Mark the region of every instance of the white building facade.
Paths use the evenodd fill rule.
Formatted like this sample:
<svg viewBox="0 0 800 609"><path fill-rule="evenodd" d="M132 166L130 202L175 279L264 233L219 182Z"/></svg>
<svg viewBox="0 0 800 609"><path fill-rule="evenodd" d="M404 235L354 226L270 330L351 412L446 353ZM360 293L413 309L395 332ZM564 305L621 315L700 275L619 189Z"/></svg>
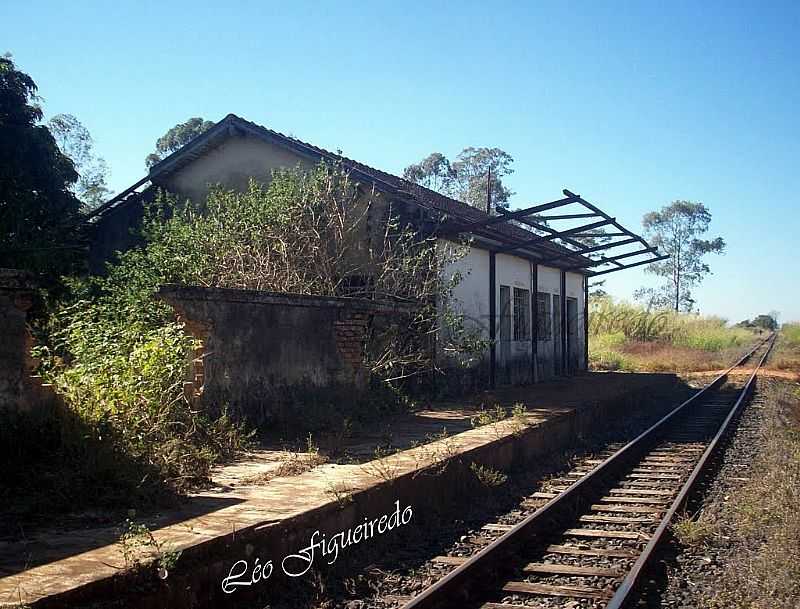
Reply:
<svg viewBox="0 0 800 609"><path fill-rule="evenodd" d="M658 261L664 256L624 264L619 261L641 255L658 256L654 248L578 195L564 189L564 199L519 210L480 210L387 173L260 126L230 114L212 128L151 168L147 176L95 211L95 232L90 251L90 266L97 273L116 251L135 246L131 229L141 220L144 204L161 188L190 199L202 201L213 183L234 189L244 189L251 178L267 183L276 168L300 166L310 168L322 161L342 164L361 183L373 186L394 211L403 215L426 236L435 235L443 242L459 242L466 236L470 244L466 255L449 265L445 273L461 275L447 306L463 316L465 328L474 330L487 346L475 365L460 374L473 379L472 386L531 383L588 368L588 277ZM639 248L613 256L585 256L623 246ZM369 225L379 227L387 212L376 205ZM552 228L567 220L580 220L584 224L570 228ZM601 246L592 241L603 226L612 230L601 234ZM568 205L579 206L578 213L569 210ZM612 267L598 272L598 264ZM443 366L449 364L440 350Z"/></svg>

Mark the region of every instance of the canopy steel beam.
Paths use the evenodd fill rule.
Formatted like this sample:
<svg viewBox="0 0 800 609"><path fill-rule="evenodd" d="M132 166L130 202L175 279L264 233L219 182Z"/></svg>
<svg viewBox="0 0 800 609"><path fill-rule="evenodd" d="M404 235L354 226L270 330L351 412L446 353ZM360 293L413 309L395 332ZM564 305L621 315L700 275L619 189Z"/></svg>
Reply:
<svg viewBox="0 0 800 609"><path fill-rule="evenodd" d="M450 218L439 235L467 233L499 243L498 247L492 246L495 253L515 252L520 255L532 256L536 264L547 264L562 260L566 270L579 270L604 264L614 264L617 268L594 272L591 277L666 259L668 256L659 256L656 248L651 247L643 237L627 229L606 213L577 194L564 188L565 198L513 211L497 208L497 216L490 216L478 221L472 221L462 218ZM611 257L603 256L589 258L584 255L634 243L644 245L643 249ZM598 218L598 221L581 226L559 230L541 222L564 220L575 220L584 218ZM579 213L557 213L538 217L537 213L571 204L578 204L587 211ZM530 239L525 239L520 230L507 232L496 230L504 224L510 229L514 228L515 221L533 229ZM627 265L619 262L627 258L650 253L654 258ZM626 237L619 241L589 245L579 239L607 239L615 237ZM612 232L600 232L593 230L609 225L614 226ZM555 252L547 250L557 248ZM550 247L543 247L550 242Z"/></svg>
<svg viewBox="0 0 800 609"><path fill-rule="evenodd" d="M573 197L585 207L605 218L610 219L608 215L600 209L587 201L580 196L572 192L567 189L563 189L562 192L567 197ZM612 219L612 224L621 231L634 237L642 243L645 247L649 247L649 244L639 235L630 231L615 221L617 219Z"/></svg>
<svg viewBox="0 0 800 609"><path fill-rule="evenodd" d="M599 214L593 213L584 213L566 214L550 216L539 216L538 220L543 220L547 221L552 220L575 219L597 217Z"/></svg>
<svg viewBox="0 0 800 609"><path fill-rule="evenodd" d="M552 241L552 240L569 236L584 231L589 230L610 224L616 221L612 218L577 227L564 231L554 231L552 235L541 236L516 244L502 247L497 250L498 253L506 252L521 248L528 247L541 243Z"/></svg>
<svg viewBox="0 0 800 609"><path fill-rule="evenodd" d="M632 252L626 253L611 257L602 257L596 260L593 260L589 263L584 265L569 267L565 270L575 270L608 263L615 263L619 266L624 266L618 263L618 260L635 256L647 253L657 253L657 248L651 247Z"/></svg>
<svg viewBox="0 0 800 609"><path fill-rule="evenodd" d="M668 255L663 255L650 259L641 261L627 265L617 268L596 272L589 276L594 277L617 271L635 267L656 262L664 260L671 257Z"/></svg>
<svg viewBox="0 0 800 609"><path fill-rule="evenodd" d="M505 222L512 219L522 218L522 217L577 202L577 195L571 195L563 199L510 212L506 210L502 210L502 215L468 223L454 230L458 232L470 232L475 229L486 227Z"/></svg>
<svg viewBox="0 0 800 609"><path fill-rule="evenodd" d="M554 234L558 232L557 229L535 222L527 218L517 218L518 221L526 225L549 234ZM562 240L569 244L582 249L586 244L575 239L574 238L562 237ZM569 253L564 257L570 257L573 253ZM497 211L503 212L504 210L500 209Z"/></svg>
<svg viewBox="0 0 800 609"><path fill-rule="evenodd" d="M623 245L627 245L638 242L638 240L634 238L623 240L617 242L607 243L589 247L583 246L582 249L541 260L539 264L545 264L571 257L575 255L583 256L584 254L609 249Z"/></svg>
<svg viewBox="0 0 800 609"><path fill-rule="evenodd" d="M626 236L630 236L631 234L627 232L610 232L606 233L590 233L584 234L574 235L574 237L579 238L594 238L605 237Z"/></svg>

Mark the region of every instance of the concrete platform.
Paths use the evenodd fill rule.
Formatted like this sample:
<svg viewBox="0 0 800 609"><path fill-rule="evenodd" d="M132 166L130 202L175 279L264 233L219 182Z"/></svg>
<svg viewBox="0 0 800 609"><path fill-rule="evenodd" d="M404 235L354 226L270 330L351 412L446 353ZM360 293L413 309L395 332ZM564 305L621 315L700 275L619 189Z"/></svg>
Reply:
<svg viewBox="0 0 800 609"><path fill-rule="evenodd" d="M624 416L644 394L665 390L678 380L671 374L586 373L580 376L527 387L506 388L458 403L444 403L387 421L387 429L350 438L345 449L350 458L368 455L390 435L393 447L408 447L446 427L450 436L379 459L346 463L324 463L296 476L279 475L287 454L266 448L214 473L215 488L192 495L182 508L145 520L159 545L183 552L174 569L161 581L151 567L134 572L126 568L117 527L99 527L71 531L49 530L30 535L25 541L0 542L0 606L77 607L107 603L128 607L240 607L250 590L242 588L227 595L220 585L237 563L273 560L272 584L282 577L281 558L307 547L315 531L331 536L394 511L396 501L400 507L411 506L415 515L409 526L415 526L428 511L443 509L469 496L469 464L473 462L507 471L549 452L567 447L577 434L589 434L593 426L610 417ZM473 429L469 420L481 406L522 402L528 407L524 421L508 420ZM381 543L377 535L367 543Z"/></svg>

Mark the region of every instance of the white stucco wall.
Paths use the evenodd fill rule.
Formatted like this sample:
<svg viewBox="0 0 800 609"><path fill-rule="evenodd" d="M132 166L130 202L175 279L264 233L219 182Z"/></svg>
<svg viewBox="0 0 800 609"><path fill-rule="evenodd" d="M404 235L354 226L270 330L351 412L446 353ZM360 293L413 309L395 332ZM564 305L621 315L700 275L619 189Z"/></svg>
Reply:
<svg viewBox="0 0 800 609"><path fill-rule="evenodd" d="M165 179L163 185L172 191L196 201L204 200L211 185L219 183L226 187L239 190L245 189L251 177L266 183L275 169L299 166L311 168L314 164L293 152L255 137L235 136L189 163ZM477 329L481 337L487 340L490 336L489 299L489 251L471 246L465 256L449 265L445 273L451 275L455 272L461 273L461 282L453 289L451 307L464 315L465 326L470 329ZM513 303L513 287L531 290L531 266L528 260L507 254L496 254L495 309L497 313L495 337L500 340L500 285L506 285L512 288L510 295ZM513 341L513 328L510 340L496 347L497 362L510 375L516 378L530 370L530 340ZM552 374L558 353L558 330L552 322L553 332L551 339L537 343L540 374L546 377ZM554 295L560 294L560 270L539 265L538 270L538 285L531 297L535 307L536 291ZM579 329L577 335L582 353L583 329L583 292L581 275L569 273L567 277L567 295L578 299Z"/></svg>
<svg viewBox="0 0 800 609"><path fill-rule="evenodd" d="M465 323L468 327L479 328L483 338L489 339L489 263L490 255L487 250L471 247L466 256L451 264L445 272L449 276L456 271L461 273L462 281L453 291L452 308L465 316ZM495 295L496 317L496 357L499 371L516 378L530 367L530 340L514 341L512 332L511 340L500 343L500 286L506 285L510 287L513 302L513 287L531 290L531 266L528 260L508 254L497 254L495 266L496 278ZM566 279L566 295L577 300L577 325L573 343L570 348L573 363L581 367L583 348L583 279L581 274L568 273ZM545 378L554 374L560 351L559 332L551 305L550 309L552 333L549 340L540 340L537 344L537 360L539 376ZM538 266L538 292L547 294L552 304L552 295L560 295L561 270L552 267ZM560 304L556 298L556 307Z"/></svg>
<svg viewBox="0 0 800 609"><path fill-rule="evenodd" d="M456 272L460 274L461 280L453 290L450 306L465 317L465 325L470 328L479 330L482 338L489 339L489 252L478 248L469 248L465 256L448 265L445 271L445 278L451 278ZM448 242L442 240L439 247L447 247Z"/></svg>
<svg viewBox="0 0 800 609"><path fill-rule="evenodd" d="M560 270L551 267L543 266L538 266L538 291L553 294L560 294Z"/></svg>
<svg viewBox="0 0 800 609"><path fill-rule="evenodd" d="M204 201L211 185L219 183L226 187L237 190L245 190L251 177L265 183L269 181L273 170L280 168L291 168L299 165L310 168L313 164L283 147L269 143L255 137L235 136L225 140L221 145L209 151L186 165L165 179L164 186L169 190L196 201Z"/></svg>

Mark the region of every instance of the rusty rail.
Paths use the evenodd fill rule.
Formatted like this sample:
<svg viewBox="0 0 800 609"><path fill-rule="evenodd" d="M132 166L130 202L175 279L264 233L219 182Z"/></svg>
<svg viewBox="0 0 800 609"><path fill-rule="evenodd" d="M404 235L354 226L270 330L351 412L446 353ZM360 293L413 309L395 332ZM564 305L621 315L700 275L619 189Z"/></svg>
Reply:
<svg viewBox="0 0 800 609"><path fill-rule="evenodd" d="M675 513L683 504L752 388L758 371L773 347L777 333L757 343L729 368L634 439L607 458L591 471L466 561L405 604L402 609L439 609L449 607L479 606L482 598L520 562L519 556L534 545L541 544L549 534L573 521L576 514L587 508L599 494L648 452L680 416L701 403L725 382L730 372L748 361L758 350L767 345L766 349L724 421L698 461L646 545L612 596L608 594L606 609L622 607L632 592ZM487 603L484 607L513 607L502 603Z"/></svg>

